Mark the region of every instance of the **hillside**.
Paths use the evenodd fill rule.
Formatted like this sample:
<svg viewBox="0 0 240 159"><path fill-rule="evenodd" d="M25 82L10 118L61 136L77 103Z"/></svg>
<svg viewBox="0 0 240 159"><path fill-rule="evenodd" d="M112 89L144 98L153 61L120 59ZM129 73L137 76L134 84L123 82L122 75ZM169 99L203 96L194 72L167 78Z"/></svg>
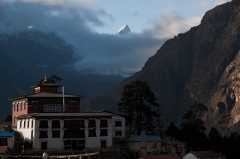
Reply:
<svg viewBox="0 0 240 159"><path fill-rule="evenodd" d="M238 114L240 107L239 99L240 95L239 84L238 80L240 77L238 73L240 68L239 66L240 30L240 0L235 0L218 6L207 12L204 16L199 26L193 27L185 33L179 34L173 38L166 41L154 56L150 57L141 71L137 73L132 77L127 79L117 86L104 94L84 101L82 105L85 111L99 109L107 109L113 111L117 111L117 104L121 96L123 86L133 80L137 79L147 81L153 91L158 99L162 111L168 123L172 121L176 124L180 123L182 115L187 109L189 105L195 102L203 102L210 110L205 114L204 118L208 127L215 126L224 134L234 131L240 131L239 124L240 117Z"/></svg>

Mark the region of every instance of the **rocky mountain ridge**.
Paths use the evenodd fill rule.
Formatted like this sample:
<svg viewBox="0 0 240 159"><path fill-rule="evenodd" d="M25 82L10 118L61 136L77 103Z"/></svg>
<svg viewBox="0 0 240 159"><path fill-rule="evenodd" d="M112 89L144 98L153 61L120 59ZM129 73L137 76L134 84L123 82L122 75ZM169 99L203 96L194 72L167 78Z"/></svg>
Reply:
<svg viewBox="0 0 240 159"><path fill-rule="evenodd" d="M106 109L118 112L118 102L121 96L123 86L133 80L137 79L147 81L153 91L158 99L162 111L168 123L173 122L178 126L182 116L187 109L189 105L195 102L203 102L209 109L207 113L203 117L206 122L208 129L213 126L217 128L223 135L235 131L239 132L240 128L238 127L240 118L238 114L240 108L239 101L238 79L239 77L238 73L240 68L238 65L239 61L238 57L240 46L240 0L235 0L218 6L207 12L204 16L199 26L193 27L185 33L179 34L173 38L166 41L154 56L150 57L143 68L132 77L127 79L117 86L104 94L100 96L84 101L82 105L85 110Z"/></svg>

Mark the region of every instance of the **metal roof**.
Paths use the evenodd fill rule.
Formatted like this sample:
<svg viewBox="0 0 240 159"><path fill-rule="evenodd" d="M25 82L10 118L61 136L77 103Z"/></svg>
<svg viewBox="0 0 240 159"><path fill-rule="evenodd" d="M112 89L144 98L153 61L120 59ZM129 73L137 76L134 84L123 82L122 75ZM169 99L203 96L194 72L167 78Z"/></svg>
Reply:
<svg viewBox="0 0 240 159"><path fill-rule="evenodd" d="M11 137L15 135L15 132L13 131L0 131L0 137Z"/></svg>
<svg viewBox="0 0 240 159"><path fill-rule="evenodd" d="M63 96L63 94L59 92L57 93L41 92L40 93L36 93L28 95L18 97L10 99L11 100L21 99L24 98L35 98L33 97L40 98L62 98ZM81 96L69 94L65 93L64 96L66 98L72 98L70 97L77 98L82 98L85 96Z"/></svg>
<svg viewBox="0 0 240 159"><path fill-rule="evenodd" d="M35 85L31 86L31 88L33 88L41 86L53 86L57 87L62 86L62 85L54 83L42 83Z"/></svg>
<svg viewBox="0 0 240 159"><path fill-rule="evenodd" d="M111 117L115 115L116 114L106 113L32 113L34 114L30 114L22 115L15 118L21 119L30 118L42 118L49 117L53 118L58 117L84 117L82 118L87 117L89 118L94 117Z"/></svg>

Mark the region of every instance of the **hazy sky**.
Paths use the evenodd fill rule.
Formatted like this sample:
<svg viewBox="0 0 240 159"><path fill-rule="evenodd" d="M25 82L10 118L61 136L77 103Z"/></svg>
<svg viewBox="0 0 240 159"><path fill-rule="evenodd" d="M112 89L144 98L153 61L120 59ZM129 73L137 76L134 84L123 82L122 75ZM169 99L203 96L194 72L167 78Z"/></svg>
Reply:
<svg viewBox="0 0 240 159"><path fill-rule="evenodd" d="M75 68L79 71L84 72L107 74L132 74L141 69L148 58L156 53L166 39L172 38L174 35L188 31L191 27L199 24L205 12L217 5L228 2L229 0L137 0L0 0L0 33L14 33L19 31L37 29L46 32L54 32L71 44L75 47L75 51L78 55L80 60L74 64ZM133 34L126 36L118 36L114 34L125 24L129 26Z"/></svg>

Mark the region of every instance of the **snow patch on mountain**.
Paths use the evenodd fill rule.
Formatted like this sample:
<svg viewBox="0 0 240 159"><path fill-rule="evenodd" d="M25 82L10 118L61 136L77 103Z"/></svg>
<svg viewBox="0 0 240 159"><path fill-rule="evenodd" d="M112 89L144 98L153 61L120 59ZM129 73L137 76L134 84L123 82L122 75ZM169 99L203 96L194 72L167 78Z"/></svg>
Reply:
<svg viewBox="0 0 240 159"><path fill-rule="evenodd" d="M132 33L128 25L125 25L121 27L116 34L119 35L124 35Z"/></svg>

